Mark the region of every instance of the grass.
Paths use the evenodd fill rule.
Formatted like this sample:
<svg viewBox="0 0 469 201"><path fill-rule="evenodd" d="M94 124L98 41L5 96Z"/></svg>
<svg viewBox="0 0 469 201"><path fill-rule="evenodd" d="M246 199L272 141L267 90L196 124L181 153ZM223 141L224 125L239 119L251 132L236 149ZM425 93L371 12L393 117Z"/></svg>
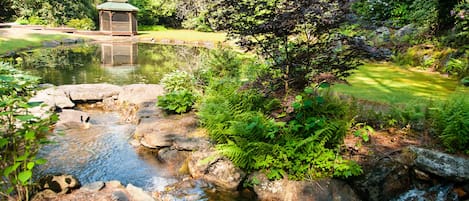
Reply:
<svg viewBox="0 0 469 201"><path fill-rule="evenodd" d="M422 100L445 100L450 94L457 93L469 93L469 88L459 85L455 79L444 77L436 73L424 72L411 69L402 68L391 63L367 63L359 68L348 80L350 85L340 84L333 87L334 91L361 99L379 102L396 103L405 103Z"/></svg>
<svg viewBox="0 0 469 201"><path fill-rule="evenodd" d="M0 37L0 55L5 54L11 51L16 51L24 49L37 47L41 47L43 42L46 41L60 40L65 38L69 38L70 37L64 34L44 34L32 33L30 34L26 34L22 37L20 38Z"/></svg>
<svg viewBox="0 0 469 201"><path fill-rule="evenodd" d="M158 41L164 39L174 41L180 40L178 41L193 42L206 42L221 43L225 41L226 37L226 33L208 32L200 32L192 30L165 30L161 31L139 31L139 38L153 38Z"/></svg>

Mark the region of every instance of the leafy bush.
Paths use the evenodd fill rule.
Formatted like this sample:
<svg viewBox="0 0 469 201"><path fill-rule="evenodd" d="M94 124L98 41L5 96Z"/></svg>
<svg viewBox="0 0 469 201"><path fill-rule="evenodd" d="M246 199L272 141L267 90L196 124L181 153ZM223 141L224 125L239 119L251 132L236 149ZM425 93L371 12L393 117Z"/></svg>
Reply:
<svg viewBox="0 0 469 201"><path fill-rule="evenodd" d="M193 82L193 78L190 74L185 71L184 71L177 70L167 74L162 78L160 82L163 86L166 91L171 92L183 90L187 90L191 91L194 87Z"/></svg>
<svg viewBox="0 0 469 201"><path fill-rule="evenodd" d="M30 195L33 184L32 180L33 168L46 162L44 159L37 158L36 154L41 146L46 142L46 134L49 133L49 126L58 118L52 114L50 119L41 119L28 112L29 109L39 105L35 103L28 103L28 101L38 83L38 78L25 74L20 71L15 69L8 64L0 63L0 123L2 126L0 129L0 166L2 177L0 177L2 185L0 185L0 197L5 196L9 200L28 200Z"/></svg>
<svg viewBox="0 0 469 201"><path fill-rule="evenodd" d="M239 83L224 79L211 83L202 102L198 115L202 124L209 132L211 139L218 143L217 148L220 152L229 158L237 165L247 171L264 171L270 179L278 179L286 177L295 180L300 180L334 176L339 177L346 177L360 174L362 169L354 162L342 159L337 153L338 149L346 132L347 125L345 109L347 105L328 95L321 96L308 90L305 94L298 96L293 106L294 111L291 115L293 119L287 122L277 121L266 115L272 107L268 106L270 102L276 102L265 98L257 90L239 90Z"/></svg>
<svg viewBox="0 0 469 201"><path fill-rule="evenodd" d="M96 27L95 26L94 21L89 18L83 18L81 19L71 19L71 20L67 22L67 26L70 27L75 28L79 30L95 30Z"/></svg>
<svg viewBox="0 0 469 201"><path fill-rule="evenodd" d="M196 98L193 94L193 93L187 90L180 90L178 91L173 91L168 93L163 96L158 96L158 101L157 105L171 112L180 113L184 113L190 110L194 104L196 100Z"/></svg>
<svg viewBox="0 0 469 201"><path fill-rule="evenodd" d="M443 143L449 151L464 151L469 154L469 98L464 95L458 95L452 97L446 101L442 103L432 112L433 122L434 127L437 132L437 136L441 139Z"/></svg>
<svg viewBox="0 0 469 201"><path fill-rule="evenodd" d="M461 79L462 78L466 76L469 76L469 58L463 58L459 59L451 58L448 62L443 70L448 73L456 76Z"/></svg>

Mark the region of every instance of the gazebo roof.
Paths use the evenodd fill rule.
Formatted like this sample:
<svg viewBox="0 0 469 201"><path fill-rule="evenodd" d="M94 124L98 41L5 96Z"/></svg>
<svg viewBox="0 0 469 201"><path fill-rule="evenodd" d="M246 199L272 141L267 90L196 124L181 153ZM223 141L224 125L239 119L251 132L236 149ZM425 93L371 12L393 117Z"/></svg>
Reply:
<svg viewBox="0 0 469 201"><path fill-rule="evenodd" d="M123 0L119 1L120 0L116 0L112 1L106 2L97 6L98 11L99 10L103 10L120 11L124 11L129 12L138 11L139 9L131 4L125 3L127 1Z"/></svg>

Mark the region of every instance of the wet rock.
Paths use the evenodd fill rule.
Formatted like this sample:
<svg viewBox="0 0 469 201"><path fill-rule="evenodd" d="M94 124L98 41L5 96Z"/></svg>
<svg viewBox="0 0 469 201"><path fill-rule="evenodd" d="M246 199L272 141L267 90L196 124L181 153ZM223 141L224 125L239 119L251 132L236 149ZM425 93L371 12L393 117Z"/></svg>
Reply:
<svg viewBox="0 0 469 201"><path fill-rule="evenodd" d="M367 198L367 200L374 201L390 200L396 196L405 192L411 188L411 178L408 167L398 162L386 158L381 160L369 168L364 170L364 174L355 178L351 180L351 186L353 186L358 195L363 198Z"/></svg>
<svg viewBox="0 0 469 201"><path fill-rule="evenodd" d="M95 101L101 101L106 98L113 97L113 96L117 97L122 90L122 88L118 86L109 84L82 84L78 85L63 85L58 87L64 90L66 94L70 97L71 100L75 102L80 101L80 102Z"/></svg>
<svg viewBox="0 0 469 201"><path fill-rule="evenodd" d="M84 190L94 191L98 191L104 188L105 187L105 183L101 181L97 181L97 182L90 183L85 185L82 187L80 188Z"/></svg>
<svg viewBox="0 0 469 201"><path fill-rule="evenodd" d="M160 134L157 132L146 132L140 141L142 145L148 148L154 149L155 148L159 148L168 147L172 146L173 142L172 140L175 135L176 134ZM137 130L139 128L141 127L137 127ZM139 130L135 131L137 132Z"/></svg>
<svg viewBox="0 0 469 201"><path fill-rule="evenodd" d="M161 85L151 84L132 84L134 85L129 85L122 87L122 92L120 93L118 98L119 102L123 103L134 104L139 105L145 102L155 102L158 96L163 95L164 91L163 87Z"/></svg>
<svg viewBox="0 0 469 201"><path fill-rule="evenodd" d="M209 188L209 185L205 182L201 180L196 180L189 178L184 178L183 180L173 184L166 186L165 190L156 192L152 195L158 200L179 200L192 201L203 200L205 194L202 188Z"/></svg>
<svg viewBox="0 0 469 201"><path fill-rule="evenodd" d="M154 201L154 200L151 196L151 195L144 191L140 188L133 186L135 185L129 184L128 184L126 188L127 192L130 194L131 200L136 201Z"/></svg>
<svg viewBox="0 0 469 201"><path fill-rule="evenodd" d="M429 200L442 201L458 201L458 195L450 189L454 189L452 185L437 185L431 187L427 189L412 189L406 192L394 199L391 200L394 201L421 201L419 200L425 201Z"/></svg>
<svg viewBox="0 0 469 201"><path fill-rule="evenodd" d="M259 173L255 173L249 176L249 180L256 180L255 184L253 187L259 199L259 200L280 201L284 200L297 201L328 201L333 200L338 201L342 200L347 201L358 201L360 200L351 187L343 181L332 179L322 179L315 181L308 182L306 181L291 181L286 179L273 181L270 181L265 174Z"/></svg>
<svg viewBox="0 0 469 201"><path fill-rule="evenodd" d="M467 159L453 156L440 152L426 149L414 147L410 147L409 150L415 153L415 157L414 164L418 169L440 176L446 179L451 181L462 182L469 180L469 160Z"/></svg>
<svg viewBox="0 0 469 201"><path fill-rule="evenodd" d="M186 160L189 154L185 151L180 151L170 148L163 148L158 151L158 159L163 162L168 164L171 167L181 167L181 166Z"/></svg>
<svg viewBox="0 0 469 201"><path fill-rule="evenodd" d="M129 199L126 194L122 191L118 190L120 191L116 191L112 193L111 198L114 201L129 201Z"/></svg>
<svg viewBox="0 0 469 201"><path fill-rule="evenodd" d="M59 114L59 120L56 124L56 128L59 129L70 129L75 128L80 129L88 129L90 125L89 122L86 122L87 119L89 119L89 114L86 113L81 111L69 109L63 109Z"/></svg>
<svg viewBox="0 0 469 201"><path fill-rule="evenodd" d="M75 177L71 175L67 175L63 174L64 175L47 175L39 179L39 191L41 192L36 195L36 199L53 198L59 195L70 193L71 193L72 190L80 188L81 186L80 182Z"/></svg>

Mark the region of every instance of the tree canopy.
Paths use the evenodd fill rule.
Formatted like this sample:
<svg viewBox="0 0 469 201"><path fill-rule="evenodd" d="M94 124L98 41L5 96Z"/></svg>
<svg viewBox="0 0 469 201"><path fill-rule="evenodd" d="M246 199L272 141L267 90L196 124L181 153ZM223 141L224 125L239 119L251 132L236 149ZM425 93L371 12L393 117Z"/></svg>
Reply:
<svg viewBox="0 0 469 201"><path fill-rule="evenodd" d="M280 74L279 78L283 81L286 91L291 86L301 89L311 82L321 82L327 77L332 80L341 79L350 75L350 71L358 66L353 45L349 39L332 31L343 22L346 11L345 1L341 0L246 0L220 0L213 4L209 11L212 25L217 29L227 31L230 37L238 39L238 44L248 50L256 50L271 63L272 68Z"/></svg>

